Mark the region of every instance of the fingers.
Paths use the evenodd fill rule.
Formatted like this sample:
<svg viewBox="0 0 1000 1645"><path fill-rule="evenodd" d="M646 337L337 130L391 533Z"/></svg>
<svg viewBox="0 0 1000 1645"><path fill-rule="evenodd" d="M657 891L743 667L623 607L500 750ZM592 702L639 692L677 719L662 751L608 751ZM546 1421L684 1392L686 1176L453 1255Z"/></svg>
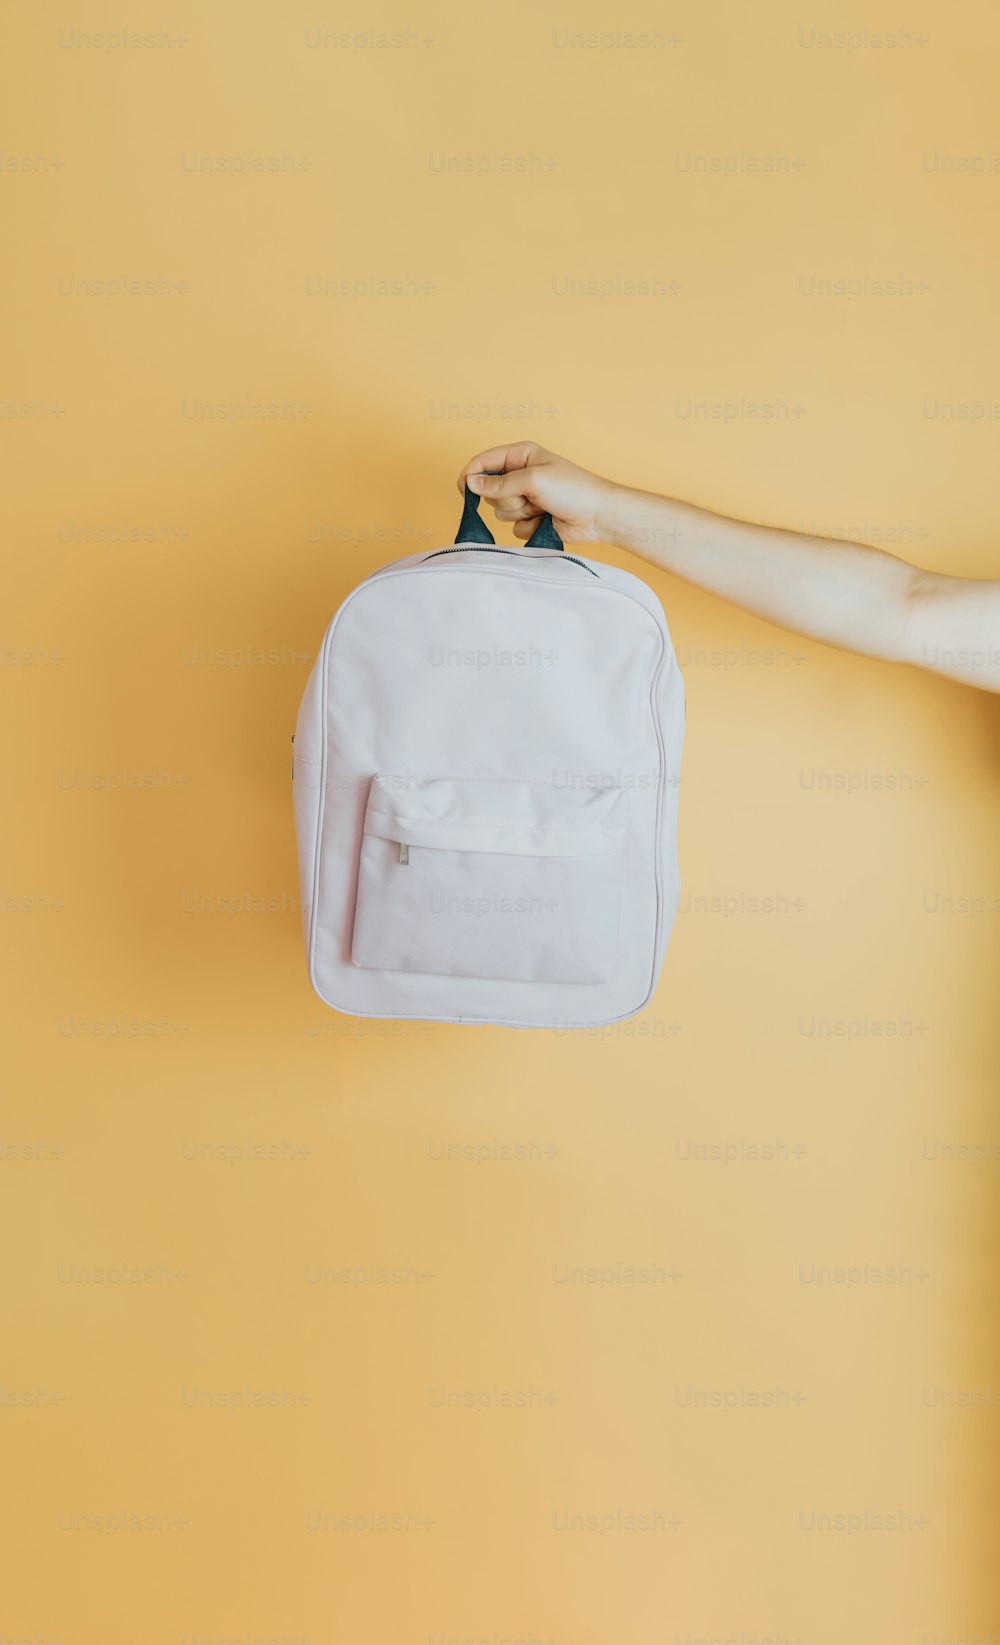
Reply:
<svg viewBox="0 0 1000 1645"><path fill-rule="evenodd" d="M518 539L526 541L531 537L543 517L537 513L528 518L518 520L514 527L514 534Z"/></svg>
<svg viewBox="0 0 1000 1645"><path fill-rule="evenodd" d="M537 481L540 470L530 466L500 474L472 473L467 477L470 488L492 506L498 519L505 522L521 520L538 515L545 506L537 494Z"/></svg>
<svg viewBox="0 0 1000 1645"><path fill-rule="evenodd" d="M477 454L466 463L458 477L457 484L460 493L464 491L465 484L471 475L485 473L503 474L508 471L525 468L541 455L541 448L532 442L523 442L510 446L492 448Z"/></svg>
<svg viewBox="0 0 1000 1645"><path fill-rule="evenodd" d="M525 485L525 470L519 474L512 474L503 477L503 484L498 494L494 495L487 491L480 492L485 501L489 502L498 521L507 522L516 522L539 516L539 504L519 488ZM510 493L506 488L510 484Z"/></svg>

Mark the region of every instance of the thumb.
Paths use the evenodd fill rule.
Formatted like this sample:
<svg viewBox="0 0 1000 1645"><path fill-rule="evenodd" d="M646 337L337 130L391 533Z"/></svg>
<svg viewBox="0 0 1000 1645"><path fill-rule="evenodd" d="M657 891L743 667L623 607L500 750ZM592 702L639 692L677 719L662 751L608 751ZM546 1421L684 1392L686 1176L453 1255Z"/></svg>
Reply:
<svg viewBox="0 0 1000 1645"><path fill-rule="evenodd" d="M537 470L530 467L526 467L497 474L483 472L469 475L466 481L473 492L489 501L498 501L514 498L535 499Z"/></svg>

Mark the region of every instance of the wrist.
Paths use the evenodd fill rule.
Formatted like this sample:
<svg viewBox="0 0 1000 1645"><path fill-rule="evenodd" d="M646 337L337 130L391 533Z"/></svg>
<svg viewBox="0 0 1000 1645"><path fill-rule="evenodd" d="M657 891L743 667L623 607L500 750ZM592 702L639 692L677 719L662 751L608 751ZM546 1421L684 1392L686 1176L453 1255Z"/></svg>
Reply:
<svg viewBox="0 0 1000 1645"><path fill-rule="evenodd" d="M644 504L650 500L646 494L621 484L609 481L602 483L602 493L598 503L597 516L597 539L609 544L627 548L634 548L643 533Z"/></svg>
<svg viewBox="0 0 1000 1645"><path fill-rule="evenodd" d="M615 482L601 480L594 512L594 535L596 540L612 545L621 545L623 536L627 531L630 497L635 496L628 488Z"/></svg>

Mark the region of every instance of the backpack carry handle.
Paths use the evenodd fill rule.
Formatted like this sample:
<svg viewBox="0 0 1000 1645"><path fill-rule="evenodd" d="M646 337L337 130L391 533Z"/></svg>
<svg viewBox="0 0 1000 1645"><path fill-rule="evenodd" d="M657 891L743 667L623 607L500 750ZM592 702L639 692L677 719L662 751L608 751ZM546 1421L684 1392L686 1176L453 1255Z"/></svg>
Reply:
<svg viewBox="0 0 1000 1645"><path fill-rule="evenodd" d="M468 542L494 545L496 540L479 514L479 499L466 483L464 491L464 508L455 543ZM551 514L545 512L525 546L563 550L563 543L553 523Z"/></svg>

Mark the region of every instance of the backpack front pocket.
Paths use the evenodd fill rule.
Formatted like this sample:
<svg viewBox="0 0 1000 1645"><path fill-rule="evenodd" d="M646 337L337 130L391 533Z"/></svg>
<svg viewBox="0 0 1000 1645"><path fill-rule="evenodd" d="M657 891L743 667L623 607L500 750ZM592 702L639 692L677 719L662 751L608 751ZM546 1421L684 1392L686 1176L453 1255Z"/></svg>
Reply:
<svg viewBox="0 0 1000 1645"><path fill-rule="evenodd" d="M628 798L619 790L572 789L527 781L443 778L382 777L374 778L365 816L352 951L353 964L371 969L548 983L597 983L610 978L617 956Z"/></svg>

